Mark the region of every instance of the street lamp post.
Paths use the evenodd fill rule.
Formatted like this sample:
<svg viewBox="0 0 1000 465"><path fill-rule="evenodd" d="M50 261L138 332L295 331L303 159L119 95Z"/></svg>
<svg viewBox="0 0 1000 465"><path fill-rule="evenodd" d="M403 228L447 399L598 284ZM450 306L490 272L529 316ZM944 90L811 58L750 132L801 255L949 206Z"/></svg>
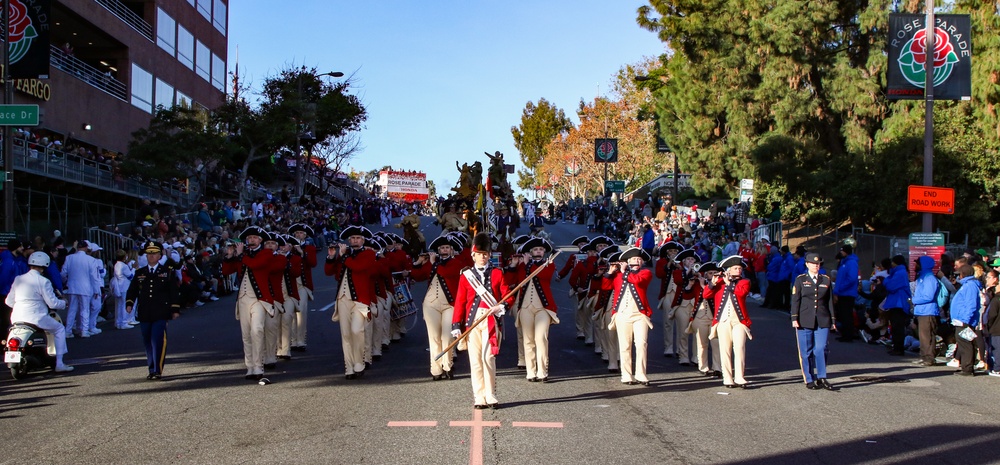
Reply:
<svg viewBox="0 0 1000 465"><path fill-rule="evenodd" d="M301 197L304 193L304 186L306 171L309 167L311 155L303 157L301 148L302 142L302 130L300 126L304 121L301 119L303 103L303 86L302 77L305 71L304 66L297 76L297 86L296 95L299 101L300 107L300 118L296 118L295 137L295 158L297 163L296 170L296 196ZM343 77L345 73L339 72L327 72L314 75L315 77L328 76L336 78ZM310 119L315 116L310 115Z"/></svg>

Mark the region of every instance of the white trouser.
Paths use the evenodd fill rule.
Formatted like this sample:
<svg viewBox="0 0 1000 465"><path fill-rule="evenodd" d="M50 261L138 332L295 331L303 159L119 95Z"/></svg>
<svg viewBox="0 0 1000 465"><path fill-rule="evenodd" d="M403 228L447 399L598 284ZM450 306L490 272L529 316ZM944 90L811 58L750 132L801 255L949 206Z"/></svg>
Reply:
<svg viewBox="0 0 1000 465"><path fill-rule="evenodd" d="M297 309L292 324L292 336L291 347L306 347L307 325L307 321L309 302L313 297L313 292L306 287L302 282L301 278L297 278L298 282L299 296Z"/></svg>
<svg viewBox="0 0 1000 465"><path fill-rule="evenodd" d="M610 308L611 303L609 298L609 302L605 307L600 327L600 330L604 333L604 337L608 344L604 352L608 357L608 370L614 370L619 369L620 348L617 334L617 330L608 329L614 317Z"/></svg>
<svg viewBox="0 0 1000 465"><path fill-rule="evenodd" d="M292 343L292 333L296 315L296 308L298 305L298 299L291 298L286 296L283 306L284 313L275 316L274 320L278 320L279 328L278 347L277 345L276 355L281 356L290 356L290 350Z"/></svg>
<svg viewBox="0 0 1000 465"><path fill-rule="evenodd" d="M441 375L452 368L452 354L450 353L444 355L436 361L433 359L452 343L451 330L454 309L442 297L431 301L425 301L423 307L423 316L427 329L430 352L429 354L431 374L435 376Z"/></svg>
<svg viewBox="0 0 1000 465"><path fill-rule="evenodd" d="M671 355L675 353L674 343L675 337L675 325L672 312L672 303L675 294L669 291L658 303L658 309L662 311L664 315L662 327L663 327L664 347L664 354Z"/></svg>
<svg viewBox="0 0 1000 465"><path fill-rule="evenodd" d="M630 382L634 381L645 382L649 381L646 373L648 332L651 319L641 313L627 308L625 312L619 312L615 314L615 323L619 348L619 354L621 365L621 382ZM633 340L635 347L635 367L633 372L632 359L632 350Z"/></svg>
<svg viewBox="0 0 1000 465"><path fill-rule="evenodd" d="M365 367L364 358L365 324L368 319L369 311L368 305L351 300L348 295L337 299L335 316L340 325L340 329L342 340L342 348L344 356L345 373L349 375L364 371Z"/></svg>
<svg viewBox="0 0 1000 465"><path fill-rule="evenodd" d="M45 315L34 321L23 321L32 324L50 333L56 350L57 364L61 366L63 357L67 352L67 347L65 338L67 329L59 321L48 315Z"/></svg>
<svg viewBox="0 0 1000 465"><path fill-rule="evenodd" d="M587 312L587 303L588 299L586 291L582 294L577 294L576 314L575 317L577 331L578 335L583 335L585 339L585 343L594 343L593 323L591 318L592 312Z"/></svg>
<svg viewBox="0 0 1000 465"><path fill-rule="evenodd" d="M115 307L115 327L121 329L126 328L132 317L126 311L126 297L123 295L114 297Z"/></svg>
<svg viewBox="0 0 1000 465"><path fill-rule="evenodd" d="M390 316L389 301L383 297L377 297L376 304L378 311L377 316L373 316L373 332L372 350L373 355L382 355L382 345L386 345L390 343L389 334Z"/></svg>
<svg viewBox="0 0 1000 465"><path fill-rule="evenodd" d="M689 336L685 331L690 320L691 315L694 310L695 299L685 299L676 308L674 316L674 325L676 333L676 344L679 363L687 363L691 358L689 348Z"/></svg>
<svg viewBox="0 0 1000 465"><path fill-rule="evenodd" d="M484 321L471 331L467 337L471 379L475 404L484 405L498 403L495 394L496 368L496 361L491 349L489 341L489 321ZM477 313L476 320L483 316L484 312L489 312L487 308L480 308Z"/></svg>
<svg viewBox="0 0 1000 465"><path fill-rule="evenodd" d="M747 328L735 318L718 323L717 331L724 384L747 384L744 376L745 364L745 351L747 336Z"/></svg>
<svg viewBox="0 0 1000 465"><path fill-rule="evenodd" d="M265 358L265 320L271 319L265 309L266 302L259 301L251 294L246 294L239 297L237 301L237 313L241 328L246 369L248 374L263 374L263 366Z"/></svg>
<svg viewBox="0 0 1000 465"><path fill-rule="evenodd" d="M273 317L266 317L264 327L264 341L265 349L263 363L268 364L276 363L277 348L280 335L280 325L282 316L281 312L284 307L284 301L275 301L274 304L275 313Z"/></svg>
<svg viewBox="0 0 1000 465"><path fill-rule="evenodd" d="M363 358L366 363L371 364L373 360L374 328L375 315L378 311L376 302L372 302L368 307L371 318L366 318L364 324L364 353Z"/></svg>
<svg viewBox="0 0 1000 465"><path fill-rule="evenodd" d="M90 302L89 325L89 329L91 333L96 332L97 317L99 316L103 303L101 299L100 294L96 295L97 296L92 296Z"/></svg>
<svg viewBox="0 0 1000 465"><path fill-rule="evenodd" d="M711 327L711 318L706 319L696 318L693 322L694 332L696 343L698 370L702 372L717 371L721 371L719 338L709 340L709 336ZM711 363L709 366L709 349L711 349Z"/></svg>
<svg viewBox="0 0 1000 465"><path fill-rule="evenodd" d="M602 354L602 359L607 358L603 351L606 345L605 332L601 331L599 327L595 327L594 314L594 309L598 296L595 294L594 296L586 297L582 302L583 311L590 323L590 330L593 338L594 346L594 352L598 354ZM597 321L596 325L600 325L600 321Z"/></svg>
<svg viewBox="0 0 1000 465"><path fill-rule="evenodd" d="M90 323L90 302L93 296L89 295L68 294L68 298L66 328L70 331L76 331L89 333Z"/></svg>
<svg viewBox="0 0 1000 465"><path fill-rule="evenodd" d="M523 342L526 367L526 378L547 378L549 370L548 335L551 318L547 310L541 307L520 308L518 319L523 333Z"/></svg>

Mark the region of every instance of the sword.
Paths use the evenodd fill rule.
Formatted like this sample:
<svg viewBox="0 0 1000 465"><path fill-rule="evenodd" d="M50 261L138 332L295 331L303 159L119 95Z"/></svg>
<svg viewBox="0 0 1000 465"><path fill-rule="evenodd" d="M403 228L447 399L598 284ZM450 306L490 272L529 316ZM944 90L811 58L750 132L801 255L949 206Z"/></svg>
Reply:
<svg viewBox="0 0 1000 465"><path fill-rule="evenodd" d="M553 262L554 258L562 252L557 251L549 257L543 265L538 267L515 287L509 290L499 301L502 302L508 299L512 296L522 287L537 275L540 271ZM446 348L434 358L435 361L451 351L458 343L469 335L473 329L492 314L492 312L488 312L478 319L466 329L466 331L457 338Z"/></svg>

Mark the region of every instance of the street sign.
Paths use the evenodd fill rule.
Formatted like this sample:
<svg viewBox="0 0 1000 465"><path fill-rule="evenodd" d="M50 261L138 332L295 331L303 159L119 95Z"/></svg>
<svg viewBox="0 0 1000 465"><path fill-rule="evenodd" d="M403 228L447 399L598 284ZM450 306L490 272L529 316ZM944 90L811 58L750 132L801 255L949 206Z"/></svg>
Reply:
<svg viewBox="0 0 1000 465"><path fill-rule="evenodd" d="M0 107L0 126L37 126L39 123L39 105L34 105L2 104Z"/></svg>
<svg viewBox="0 0 1000 465"><path fill-rule="evenodd" d="M954 198L954 189L950 188L945 188L924 186L908 185L907 210L915 212L943 214L954 214L955 203Z"/></svg>
<svg viewBox="0 0 1000 465"><path fill-rule="evenodd" d="M609 193L625 193L625 180L606 180L605 183L605 191Z"/></svg>

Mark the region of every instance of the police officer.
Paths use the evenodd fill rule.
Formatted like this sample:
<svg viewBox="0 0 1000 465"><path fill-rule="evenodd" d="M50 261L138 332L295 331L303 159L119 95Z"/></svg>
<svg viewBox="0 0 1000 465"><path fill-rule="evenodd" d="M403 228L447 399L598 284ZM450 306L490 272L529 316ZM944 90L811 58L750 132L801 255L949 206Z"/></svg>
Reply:
<svg viewBox="0 0 1000 465"><path fill-rule="evenodd" d="M830 277L819 273L824 260L816 253L807 253L805 259L807 271L796 278L791 291L791 322L796 331L800 365L807 388L811 390L821 389L836 390L827 380L826 362L827 342L831 329L836 330L836 321L833 309L833 284Z"/></svg>
<svg viewBox="0 0 1000 465"><path fill-rule="evenodd" d="M167 341L167 322L178 317L180 310L178 286L175 270L168 264L159 264L163 250L161 245L154 241L148 241L142 247L148 259L149 265L138 269L129 287L126 298L126 312L131 314L137 302L139 306L136 317L139 322L147 358L148 372L147 380L157 380L161 379Z"/></svg>

